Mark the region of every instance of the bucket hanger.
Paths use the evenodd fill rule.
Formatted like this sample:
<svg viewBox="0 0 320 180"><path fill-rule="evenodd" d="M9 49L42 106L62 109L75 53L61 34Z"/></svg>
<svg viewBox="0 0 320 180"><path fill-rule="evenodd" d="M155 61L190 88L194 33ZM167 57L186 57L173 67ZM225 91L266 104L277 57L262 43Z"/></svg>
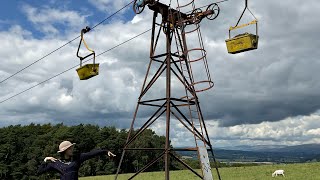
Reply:
<svg viewBox="0 0 320 180"><path fill-rule="evenodd" d="M95 64L95 51L89 48L83 36L85 36L83 35L91 30L90 27L87 26L87 27L81 30L81 37L78 48L77 52L77 56L80 60L80 68L82 65L82 60L83 60L92 55L93 55L93 64ZM82 41L88 51L92 52L86 56L83 57L79 55L80 45L81 47Z"/></svg>
<svg viewBox="0 0 320 180"><path fill-rule="evenodd" d="M248 10L257 22L257 19L251 11L248 6L248 0L245 0L245 7L239 19L238 18L237 24L233 27L237 27L239 23L243 16L244 12L248 9Z"/></svg>

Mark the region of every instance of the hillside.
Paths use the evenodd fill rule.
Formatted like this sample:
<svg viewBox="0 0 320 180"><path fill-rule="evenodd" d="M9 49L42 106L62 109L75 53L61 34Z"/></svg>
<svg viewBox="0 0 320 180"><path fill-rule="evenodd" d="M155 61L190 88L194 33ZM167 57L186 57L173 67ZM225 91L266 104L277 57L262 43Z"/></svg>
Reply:
<svg viewBox="0 0 320 180"><path fill-rule="evenodd" d="M57 157L57 145L63 140L69 140L76 143L75 152L75 157L82 152L88 152L93 149L98 148L103 148L111 150L118 155L115 159L110 159L104 156L95 158L87 161L83 164L79 172L79 176L88 176L112 174L115 172L122 151L121 149L126 140L127 134L127 130L118 130L113 127L101 127L90 125L65 126L64 124L51 125L52 124L40 125L31 124L27 126L12 126L0 128L0 179L36 179L38 176L36 172L44 157L49 156ZM247 151L231 150L215 149L216 158L221 162L227 162L219 164L223 167L226 166L236 166L243 165L235 162L267 162L286 163L315 161L320 160L320 151L317 151L318 145L301 146L278 148L278 151L272 151L270 147L267 152L255 151ZM157 152L130 152L125 158L125 164L122 168L122 172L126 173L135 172L142 167L148 162L158 156ZM163 147L165 143L165 137L156 135L152 130L146 130L140 138L137 144L132 145L136 147ZM191 156L194 158L186 160L191 167L196 169L199 168L199 164L196 160L196 153L182 152L181 156ZM163 169L163 162L160 161L148 169L148 171L159 171ZM171 169L184 170L183 166L175 161L172 161L170 165ZM41 175L41 179L48 179L58 177L57 174L51 173ZM244 165L256 165L256 164L249 163Z"/></svg>
<svg viewBox="0 0 320 180"><path fill-rule="evenodd" d="M303 179L310 180L320 180L320 172L318 171L320 163L305 163L301 164L288 164L270 165L266 165L246 167L219 168L222 180L267 180L278 179L299 180ZM176 180L195 180L199 179L192 174L186 170L181 171L171 171L171 179ZM144 180L164 180L164 172L152 172L150 173L143 173L137 176L135 179ZM114 175L109 176L101 176L80 178L80 180L114 180ZM285 170L285 178L281 177L272 178L271 175L276 169L281 169ZM124 180L129 178L131 174L125 174L119 176L118 180ZM217 179L216 175L214 179ZM213 174L215 175L215 171Z"/></svg>
<svg viewBox="0 0 320 180"><path fill-rule="evenodd" d="M301 152L314 153L316 154L320 152L320 144L304 144L300 145L291 146L279 145L265 145L247 146L249 145L236 146L222 147L218 149L231 150L252 151L261 152Z"/></svg>

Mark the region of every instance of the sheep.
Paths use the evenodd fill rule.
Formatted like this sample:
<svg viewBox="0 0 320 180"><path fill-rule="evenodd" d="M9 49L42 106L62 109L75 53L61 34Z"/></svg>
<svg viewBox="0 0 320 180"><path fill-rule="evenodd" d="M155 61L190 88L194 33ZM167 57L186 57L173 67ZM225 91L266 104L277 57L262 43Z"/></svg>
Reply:
<svg viewBox="0 0 320 180"><path fill-rule="evenodd" d="M272 173L272 177L274 177L279 175L286 176L284 174L284 170L277 170Z"/></svg>

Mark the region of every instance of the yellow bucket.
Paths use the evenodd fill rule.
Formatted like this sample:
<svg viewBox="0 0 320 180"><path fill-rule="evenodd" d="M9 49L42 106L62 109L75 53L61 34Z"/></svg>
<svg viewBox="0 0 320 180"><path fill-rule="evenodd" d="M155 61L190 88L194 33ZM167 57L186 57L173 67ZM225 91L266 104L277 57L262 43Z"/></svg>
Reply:
<svg viewBox="0 0 320 180"><path fill-rule="evenodd" d="M78 74L80 80L86 80L99 74L99 64L87 64L81 67L76 70Z"/></svg>
<svg viewBox="0 0 320 180"><path fill-rule="evenodd" d="M239 53L251 50L257 49L258 47L258 42L259 36L257 35L246 33L245 34L241 34L230 39L227 39L226 42L228 53L233 54Z"/></svg>

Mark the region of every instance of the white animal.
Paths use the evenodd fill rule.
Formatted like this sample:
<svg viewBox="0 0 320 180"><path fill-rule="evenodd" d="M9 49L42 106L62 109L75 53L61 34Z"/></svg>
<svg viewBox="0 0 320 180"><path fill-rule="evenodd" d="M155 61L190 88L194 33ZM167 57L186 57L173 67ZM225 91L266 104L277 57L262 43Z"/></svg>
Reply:
<svg viewBox="0 0 320 180"><path fill-rule="evenodd" d="M272 177L274 177L279 175L286 176L284 174L284 170L276 170L276 172L275 170L273 174L272 172Z"/></svg>

